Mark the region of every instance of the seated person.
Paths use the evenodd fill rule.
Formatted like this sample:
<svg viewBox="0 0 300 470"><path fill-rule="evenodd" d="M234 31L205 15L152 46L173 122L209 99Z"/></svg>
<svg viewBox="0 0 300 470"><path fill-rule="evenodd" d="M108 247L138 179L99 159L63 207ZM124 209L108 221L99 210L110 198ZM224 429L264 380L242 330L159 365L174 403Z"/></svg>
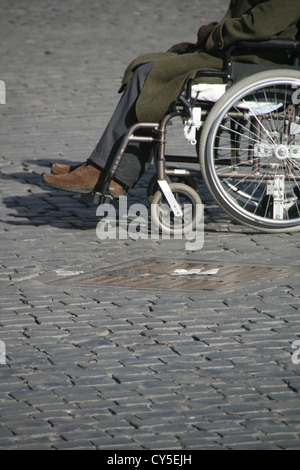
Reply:
<svg viewBox="0 0 300 470"><path fill-rule="evenodd" d="M165 115L174 108L177 98L183 91L189 79L194 78L198 70L222 70L224 54L229 47L242 40L251 41L258 41L274 39L296 39L298 34L298 25L300 18L300 0L231 0L227 13L220 22L202 26L199 30L196 44L184 43L173 46L169 51L161 53L146 54L135 59L126 69L120 90L123 94L109 123L94 150L87 161L75 167L59 164L52 165L52 174L43 174L43 181L47 186L71 192L86 193L93 191L101 191L111 164L119 149L124 136L132 125L138 122L160 122ZM152 158L155 146L148 143L130 143L109 186L109 193L114 197L118 197L132 187L142 175ZM233 60L237 62L275 64L284 64L287 56L279 52L259 51L255 53L245 53L241 56L233 56ZM211 78L209 83L221 83L219 78ZM198 78L196 83L207 82L208 78Z"/></svg>

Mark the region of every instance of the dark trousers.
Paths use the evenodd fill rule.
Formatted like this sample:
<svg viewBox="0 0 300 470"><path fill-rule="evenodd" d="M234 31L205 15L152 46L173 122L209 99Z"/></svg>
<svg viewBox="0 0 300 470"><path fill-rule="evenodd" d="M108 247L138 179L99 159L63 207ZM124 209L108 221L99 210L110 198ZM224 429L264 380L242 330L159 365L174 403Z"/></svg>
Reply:
<svg viewBox="0 0 300 470"><path fill-rule="evenodd" d="M136 102L145 82L147 76L154 63L149 63L139 67L135 72L131 80L121 98L114 112L112 117L94 150L89 158L92 161L102 169L108 171L121 145L124 136L130 127L137 122L135 107ZM115 179L119 181L131 189L145 171L153 156L155 151L155 145L148 143L130 142L123 156L119 166L115 174Z"/></svg>

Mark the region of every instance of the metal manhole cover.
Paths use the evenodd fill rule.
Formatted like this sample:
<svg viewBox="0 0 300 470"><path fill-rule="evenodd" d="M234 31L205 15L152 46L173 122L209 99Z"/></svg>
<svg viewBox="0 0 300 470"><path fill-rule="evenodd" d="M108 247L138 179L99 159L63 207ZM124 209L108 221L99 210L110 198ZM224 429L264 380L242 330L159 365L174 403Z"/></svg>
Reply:
<svg viewBox="0 0 300 470"><path fill-rule="evenodd" d="M275 267L231 264L226 265L215 262L197 261L175 261L167 259L139 259L106 267L83 274L75 275L50 284L90 287L109 287L156 290L180 290L184 291L207 290L232 290L241 287L245 287L259 283L272 281L288 277L287 270Z"/></svg>

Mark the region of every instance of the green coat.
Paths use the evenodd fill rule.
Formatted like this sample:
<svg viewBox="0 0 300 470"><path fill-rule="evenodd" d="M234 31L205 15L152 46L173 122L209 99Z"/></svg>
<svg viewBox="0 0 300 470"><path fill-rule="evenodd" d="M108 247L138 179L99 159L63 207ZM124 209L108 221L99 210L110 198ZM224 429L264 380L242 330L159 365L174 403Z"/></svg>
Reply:
<svg viewBox="0 0 300 470"><path fill-rule="evenodd" d="M180 95L189 79L195 76L196 72L200 70L222 70L224 52L228 47L241 40L246 40L295 39L298 33L297 25L300 18L300 0L231 0L229 8L225 16L215 27L207 40L205 49L187 53L162 52L142 55L133 61L126 70L122 82L125 87L131 78L134 71L139 65L150 62L155 62L147 78L142 91L136 103L136 113L139 122L159 122L169 110L173 108L178 96ZM248 55L234 58L235 61L255 63L283 63L283 59L277 53L275 57L260 53L256 55ZM217 79L209 79L215 83ZM204 82L208 82L207 77Z"/></svg>

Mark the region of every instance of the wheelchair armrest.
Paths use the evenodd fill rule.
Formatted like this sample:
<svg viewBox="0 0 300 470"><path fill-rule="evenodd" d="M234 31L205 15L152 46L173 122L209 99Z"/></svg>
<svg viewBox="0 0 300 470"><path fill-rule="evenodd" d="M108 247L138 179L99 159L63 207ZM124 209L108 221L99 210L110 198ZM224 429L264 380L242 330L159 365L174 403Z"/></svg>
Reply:
<svg viewBox="0 0 300 470"><path fill-rule="evenodd" d="M225 64L229 64L232 53L237 50L240 51L275 50L280 51L284 51L288 53L296 53L296 59L300 57L300 41L296 40L280 39L273 39L275 40L259 41L241 41L235 44L228 49L225 58Z"/></svg>
<svg viewBox="0 0 300 470"><path fill-rule="evenodd" d="M274 39L276 40L260 41L241 41L234 45L232 48L252 50L265 49L271 49L284 50L288 52L300 52L300 41L296 40L280 39Z"/></svg>
<svg viewBox="0 0 300 470"><path fill-rule="evenodd" d="M223 83L227 83L230 78L231 64L231 56L234 51L242 51L273 50L284 51L287 53L294 53L294 66L300 66L300 40L276 39L273 40L259 41L241 41L231 46L226 52L224 59L222 71L198 71L194 78L203 77L217 77L223 79ZM187 96L190 100L193 80L191 79L188 84Z"/></svg>

